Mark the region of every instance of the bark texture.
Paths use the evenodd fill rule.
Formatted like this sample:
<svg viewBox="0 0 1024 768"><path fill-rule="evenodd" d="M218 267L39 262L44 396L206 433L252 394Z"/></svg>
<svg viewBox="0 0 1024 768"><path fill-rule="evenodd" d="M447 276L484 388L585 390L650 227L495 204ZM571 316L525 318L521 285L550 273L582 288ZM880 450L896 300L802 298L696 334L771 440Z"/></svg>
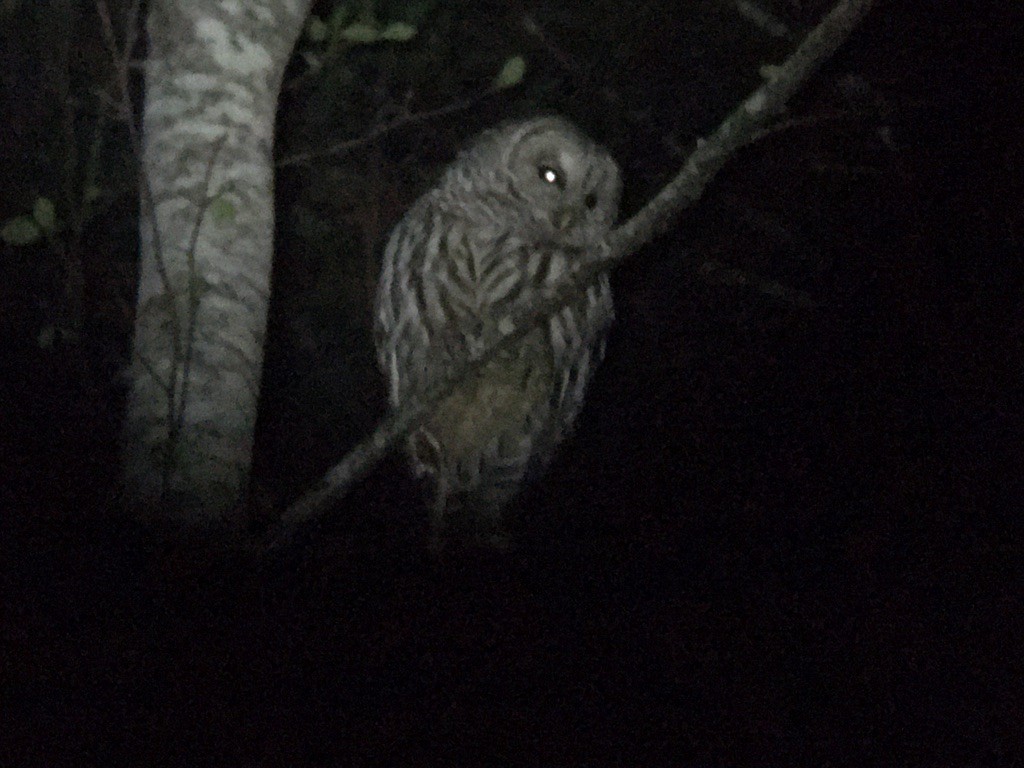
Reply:
<svg viewBox="0 0 1024 768"><path fill-rule="evenodd" d="M141 168L141 265L124 442L124 484L127 503L143 517L157 517L194 527L228 525L248 482L262 364L273 246L273 126L282 74L309 8L310 0L158 0L151 4L147 24L149 55L146 67Z"/></svg>

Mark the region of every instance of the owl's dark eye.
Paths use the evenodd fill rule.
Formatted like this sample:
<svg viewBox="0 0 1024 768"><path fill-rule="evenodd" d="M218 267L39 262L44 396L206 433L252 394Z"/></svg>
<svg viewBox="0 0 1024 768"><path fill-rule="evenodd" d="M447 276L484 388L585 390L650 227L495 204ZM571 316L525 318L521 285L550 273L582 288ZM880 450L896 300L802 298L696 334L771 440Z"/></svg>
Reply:
<svg viewBox="0 0 1024 768"><path fill-rule="evenodd" d="M549 184L554 184L560 189L564 189L564 180L561 173L556 169L548 165L543 164L538 167L538 175L541 180Z"/></svg>
<svg viewBox="0 0 1024 768"><path fill-rule="evenodd" d="M587 209L593 210L597 203L597 198L595 194L591 192L586 195L584 199L584 203Z"/></svg>

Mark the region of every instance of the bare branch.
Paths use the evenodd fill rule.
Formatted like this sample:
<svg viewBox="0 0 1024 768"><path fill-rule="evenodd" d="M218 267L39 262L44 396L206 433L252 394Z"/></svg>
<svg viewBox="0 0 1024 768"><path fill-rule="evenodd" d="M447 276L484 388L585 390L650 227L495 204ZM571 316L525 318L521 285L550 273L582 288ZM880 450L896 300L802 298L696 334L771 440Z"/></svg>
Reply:
<svg viewBox="0 0 1024 768"><path fill-rule="evenodd" d="M790 39L793 35L786 25L779 18L757 4L748 0L734 0L733 5L738 14L746 20L767 34L777 38Z"/></svg>
<svg viewBox="0 0 1024 768"><path fill-rule="evenodd" d="M132 106L131 91L131 80L133 68L132 54L138 42L140 24L139 20L141 0L134 0L128 9L126 19L125 46L122 52L118 47L117 38L107 0L96 0L95 7L100 18L103 36L115 70L115 87L119 101L113 103L120 118L126 123L131 151L135 161L140 193L140 215L144 218L148 216L158 274L167 293L173 293L173 288L163 255L162 243L157 219L155 196L143 163L142 143ZM180 319L175 315L175 321L172 325L172 349L176 360L181 353ZM173 396L175 385L173 379L169 382L160 382Z"/></svg>
<svg viewBox="0 0 1024 768"><path fill-rule="evenodd" d="M172 453L184 428L185 417L188 404L189 387L194 351L200 292L195 258L201 229L207 212L215 198L210 192L217 161L228 137L226 131L223 136L213 142L203 181L203 198L198 209L186 252L188 275L186 322L184 337L184 352L182 360L181 389L177 404L173 385L169 399L169 425L168 443Z"/></svg>
<svg viewBox="0 0 1024 768"><path fill-rule="evenodd" d="M727 160L746 144L776 115L820 65L829 59L871 8L874 0L841 0L781 66L771 68L769 79L735 109L708 139L700 141L680 172L632 218L610 233L603 257L578 270L558 286L542 292L539 302L516 310L498 326L512 329L498 344L449 371L420 402L383 420L372 434L329 471L317 485L287 510L276 529L272 531L264 551L274 550L288 543L298 528L322 515L329 504L342 498L351 485L366 474L401 439L425 420L434 407L453 391L458 382L487 363L503 349L522 339L535 327L570 302L607 271L669 227L678 213L696 201Z"/></svg>
<svg viewBox="0 0 1024 768"><path fill-rule="evenodd" d="M468 109L487 97L502 89L490 88L469 98L447 104L431 110L413 113L407 113L402 116L378 125L363 135L336 143L327 148L292 154L277 161L277 167L284 167L306 163L325 157L334 157L346 154L359 147L365 146L400 128Z"/></svg>
<svg viewBox="0 0 1024 768"><path fill-rule="evenodd" d="M768 79L734 110L708 139L700 140L681 171L641 211L611 234L609 262L603 266L608 269L617 260L634 251L667 228L678 213L698 200L709 182L735 152L753 139L761 128L778 113L820 65L828 60L873 5L873 0L842 0L809 34L784 64L770 69Z"/></svg>
<svg viewBox="0 0 1024 768"><path fill-rule="evenodd" d="M767 279L753 273L730 266L714 260L710 260L701 264L696 272L710 283L752 288L757 291L780 302L807 309L818 307L818 302L805 292L785 285L779 282Z"/></svg>

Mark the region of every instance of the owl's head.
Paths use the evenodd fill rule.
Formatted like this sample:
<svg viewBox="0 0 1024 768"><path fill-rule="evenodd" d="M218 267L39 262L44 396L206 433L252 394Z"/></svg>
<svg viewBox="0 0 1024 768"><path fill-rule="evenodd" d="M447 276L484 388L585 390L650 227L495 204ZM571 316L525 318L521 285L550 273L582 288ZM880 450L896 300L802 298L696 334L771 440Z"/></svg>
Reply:
<svg viewBox="0 0 1024 768"><path fill-rule="evenodd" d="M515 207L519 224L529 229L529 237L570 247L589 247L610 230L617 216L621 185L618 166L605 149L592 141L568 121L560 117L546 116L508 122L484 133L467 155L476 158L505 199L505 207L511 202Z"/></svg>
<svg viewBox="0 0 1024 768"><path fill-rule="evenodd" d="M505 151L505 167L514 190L525 199L542 228L549 227L552 239L569 245L588 245L608 231L616 218L621 187L619 169L607 151L596 144L565 119L558 117L540 117L519 122L508 127L512 132Z"/></svg>

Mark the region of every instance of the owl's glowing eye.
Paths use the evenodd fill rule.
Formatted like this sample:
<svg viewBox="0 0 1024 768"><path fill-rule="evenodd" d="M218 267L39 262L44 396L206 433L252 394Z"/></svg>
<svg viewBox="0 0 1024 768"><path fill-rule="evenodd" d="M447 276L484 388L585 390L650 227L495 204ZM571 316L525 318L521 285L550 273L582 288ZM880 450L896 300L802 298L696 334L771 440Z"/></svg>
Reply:
<svg viewBox="0 0 1024 768"><path fill-rule="evenodd" d="M540 165L538 168L538 175L541 180L549 184L553 184L559 187L560 189L564 187L564 182L560 173L555 169L547 165Z"/></svg>

